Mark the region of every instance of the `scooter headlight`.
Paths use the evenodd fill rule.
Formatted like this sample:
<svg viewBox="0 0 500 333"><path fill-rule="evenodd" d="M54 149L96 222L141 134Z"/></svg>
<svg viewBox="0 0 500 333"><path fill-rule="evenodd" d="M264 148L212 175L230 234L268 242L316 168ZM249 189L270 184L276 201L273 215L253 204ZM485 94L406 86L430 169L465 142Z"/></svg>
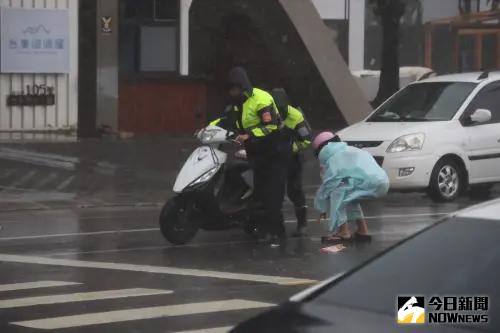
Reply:
<svg viewBox="0 0 500 333"><path fill-rule="evenodd" d="M209 180L219 171L220 167L221 166L216 166L208 171L190 184L190 187L193 186L207 182Z"/></svg>

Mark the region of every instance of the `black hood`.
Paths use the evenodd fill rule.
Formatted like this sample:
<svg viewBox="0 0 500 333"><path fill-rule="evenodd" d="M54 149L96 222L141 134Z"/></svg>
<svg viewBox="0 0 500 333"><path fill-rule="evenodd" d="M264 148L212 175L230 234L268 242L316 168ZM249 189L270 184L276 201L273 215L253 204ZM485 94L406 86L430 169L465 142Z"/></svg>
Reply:
<svg viewBox="0 0 500 333"><path fill-rule="evenodd" d="M275 104L278 109L282 119L286 119L288 115L288 107L290 104L289 98L285 90L286 89L280 88L274 88L271 93L274 100Z"/></svg>
<svg viewBox="0 0 500 333"><path fill-rule="evenodd" d="M229 72L228 77L228 81L229 85L238 87L245 91L245 92L252 93L253 89L252 83L248 77L247 73L245 69L241 67L235 67Z"/></svg>

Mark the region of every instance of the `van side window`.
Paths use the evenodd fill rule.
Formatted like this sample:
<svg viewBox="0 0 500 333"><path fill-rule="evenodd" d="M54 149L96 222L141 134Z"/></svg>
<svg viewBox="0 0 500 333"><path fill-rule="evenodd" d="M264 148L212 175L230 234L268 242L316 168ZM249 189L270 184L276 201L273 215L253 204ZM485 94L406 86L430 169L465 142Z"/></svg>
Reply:
<svg viewBox="0 0 500 333"><path fill-rule="evenodd" d="M493 83L488 85L482 89L471 103L466 113L467 115L471 115L475 110L480 109L486 109L491 111L492 116L492 120L489 122L481 125L496 123L500 123L500 83Z"/></svg>

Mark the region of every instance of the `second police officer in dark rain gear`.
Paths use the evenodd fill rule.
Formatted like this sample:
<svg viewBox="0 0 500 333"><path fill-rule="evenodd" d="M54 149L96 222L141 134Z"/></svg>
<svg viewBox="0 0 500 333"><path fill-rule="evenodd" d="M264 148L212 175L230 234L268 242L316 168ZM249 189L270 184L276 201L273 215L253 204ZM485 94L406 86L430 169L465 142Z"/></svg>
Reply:
<svg viewBox="0 0 500 333"><path fill-rule="evenodd" d="M281 88L277 88L272 90L272 94L283 121L293 143L293 152L288 169L287 182L287 196L294 205L297 222L297 229L291 236L298 237L305 236L307 224L307 210L306 199L302 183L304 163L303 151L310 145L312 140L310 127L305 118L301 110L290 105L289 99L285 90Z"/></svg>
<svg viewBox="0 0 500 333"><path fill-rule="evenodd" d="M238 141L244 144L251 167L254 173L254 197L257 204L255 210L261 213L253 214L252 218L260 227L271 235L271 247L278 247L285 236L284 222L282 208L285 194L288 164L292 149L289 137L285 130L277 108L271 95L266 91L253 87L245 70L240 67L235 67L230 72L228 76L229 91L234 107L238 111L237 127L241 130L241 134L237 137Z"/></svg>

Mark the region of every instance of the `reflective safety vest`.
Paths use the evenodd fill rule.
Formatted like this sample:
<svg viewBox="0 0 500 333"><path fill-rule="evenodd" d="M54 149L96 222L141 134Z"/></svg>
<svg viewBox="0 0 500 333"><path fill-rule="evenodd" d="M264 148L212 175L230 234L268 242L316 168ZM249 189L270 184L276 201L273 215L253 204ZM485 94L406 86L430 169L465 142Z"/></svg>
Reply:
<svg viewBox="0 0 500 333"><path fill-rule="evenodd" d="M230 109L226 109L224 116L209 123L209 125L222 127L226 129L243 130L252 136L257 138L262 137L281 129L281 119L277 108L271 95L265 91L254 87L252 95L242 104L243 111L240 111L236 105ZM267 116L266 122L262 119ZM269 113L266 115L263 113Z"/></svg>
<svg viewBox="0 0 500 333"><path fill-rule="evenodd" d="M251 95L247 95L247 99L243 104L242 108L241 121L242 128L250 135L257 138L266 136L281 129L281 119L277 108L271 95L267 92L258 88L254 88Z"/></svg>
<svg viewBox="0 0 500 333"><path fill-rule="evenodd" d="M287 117L284 121L285 127L292 131L293 143L293 152L296 153L305 149L311 144L311 131L310 127L305 118L302 111L289 105L288 108Z"/></svg>

